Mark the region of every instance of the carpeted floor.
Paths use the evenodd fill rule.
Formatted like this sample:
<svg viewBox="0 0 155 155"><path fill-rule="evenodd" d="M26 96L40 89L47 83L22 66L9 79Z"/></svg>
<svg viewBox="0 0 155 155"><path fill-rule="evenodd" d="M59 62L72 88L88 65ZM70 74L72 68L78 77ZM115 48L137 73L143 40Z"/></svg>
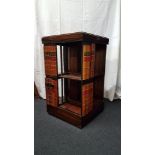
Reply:
<svg viewBox="0 0 155 155"><path fill-rule="evenodd" d="M117 100L113 102L106 101L104 111L85 127L83 129L79 129L63 121L49 115L48 115L46 111L45 100L39 99L35 99L34 109L34 154L37 155L121 155L121 101Z"/></svg>

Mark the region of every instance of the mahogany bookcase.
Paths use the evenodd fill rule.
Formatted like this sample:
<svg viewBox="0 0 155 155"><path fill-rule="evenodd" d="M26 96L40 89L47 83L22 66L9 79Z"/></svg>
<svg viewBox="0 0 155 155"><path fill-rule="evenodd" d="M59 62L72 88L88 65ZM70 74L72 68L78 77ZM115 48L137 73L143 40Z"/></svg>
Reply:
<svg viewBox="0 0 155 155"><path fill-rule="evenodd" d="M98 114L103 110L104 106L103 99L104 89L103 91L104 85L105 63L106 53L106 47L109 41L108 38L95 35L83 32L72 33L43 37L42 42L44 45L44 53L45 71L46 77L45 81L46 89L46 93L47 111L49 114L59 118L67 122L80 128L84 126L89 122Z"/></svg>

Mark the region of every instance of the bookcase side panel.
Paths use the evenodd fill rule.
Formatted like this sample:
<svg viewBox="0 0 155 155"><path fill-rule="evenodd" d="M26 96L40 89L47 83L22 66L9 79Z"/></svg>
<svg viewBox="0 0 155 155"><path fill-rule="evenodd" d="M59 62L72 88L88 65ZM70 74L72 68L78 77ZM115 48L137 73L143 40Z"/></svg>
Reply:
<svg viewBox="0 0 155 155"><path fill-rule="evenodd" d="M96 44L95 59L95 76L102 75L104 75L105 65L106 50L106 45Z"/></svg>
<svg viewBox="0 0 155 155"><path fill-rule="evenodd" d="M104 96L104 80L105 72L106 52L106 45L102 45L98 44L96 45L95 58L95 75L96 77L94 81L94 99L97 100L103 100Z"/></svg>

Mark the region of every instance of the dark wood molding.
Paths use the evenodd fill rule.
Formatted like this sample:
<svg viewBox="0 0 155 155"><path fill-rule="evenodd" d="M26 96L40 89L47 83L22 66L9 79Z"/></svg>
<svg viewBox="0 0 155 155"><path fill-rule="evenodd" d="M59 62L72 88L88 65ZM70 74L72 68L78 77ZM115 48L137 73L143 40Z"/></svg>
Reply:
<svg viewBox="0 0 155 155"><path fill-rule="evenodd" d="M61 45L69 43L78 42L93 43L103 44L107 44L109 43L109 39L105 37L97 36L99 35L94 35L90 33L82 32L74 32L76 33L72 33L57 35L47 36L42 38L43 45L44 44L59 44Z"/></svg>

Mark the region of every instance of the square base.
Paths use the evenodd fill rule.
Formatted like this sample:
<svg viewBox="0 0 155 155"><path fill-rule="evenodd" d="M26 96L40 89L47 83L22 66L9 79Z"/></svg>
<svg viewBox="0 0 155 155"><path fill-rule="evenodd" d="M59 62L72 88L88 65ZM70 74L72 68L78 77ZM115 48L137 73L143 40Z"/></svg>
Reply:
<svg viewBox="0 0 155 155"><path fill-rule="evenodd" d="M83 117L80 115L72 112L67 109L60 106L58 107L53 107L49 105L47 105L47 112L51 115L61 119L62 120L63 120L79 128L82 128L87 124L96 116L101 112L103 111L104 107L104 103L102 102L103 103L99 103L95 104L93 111L90 112L90 113Z"/></svg>

